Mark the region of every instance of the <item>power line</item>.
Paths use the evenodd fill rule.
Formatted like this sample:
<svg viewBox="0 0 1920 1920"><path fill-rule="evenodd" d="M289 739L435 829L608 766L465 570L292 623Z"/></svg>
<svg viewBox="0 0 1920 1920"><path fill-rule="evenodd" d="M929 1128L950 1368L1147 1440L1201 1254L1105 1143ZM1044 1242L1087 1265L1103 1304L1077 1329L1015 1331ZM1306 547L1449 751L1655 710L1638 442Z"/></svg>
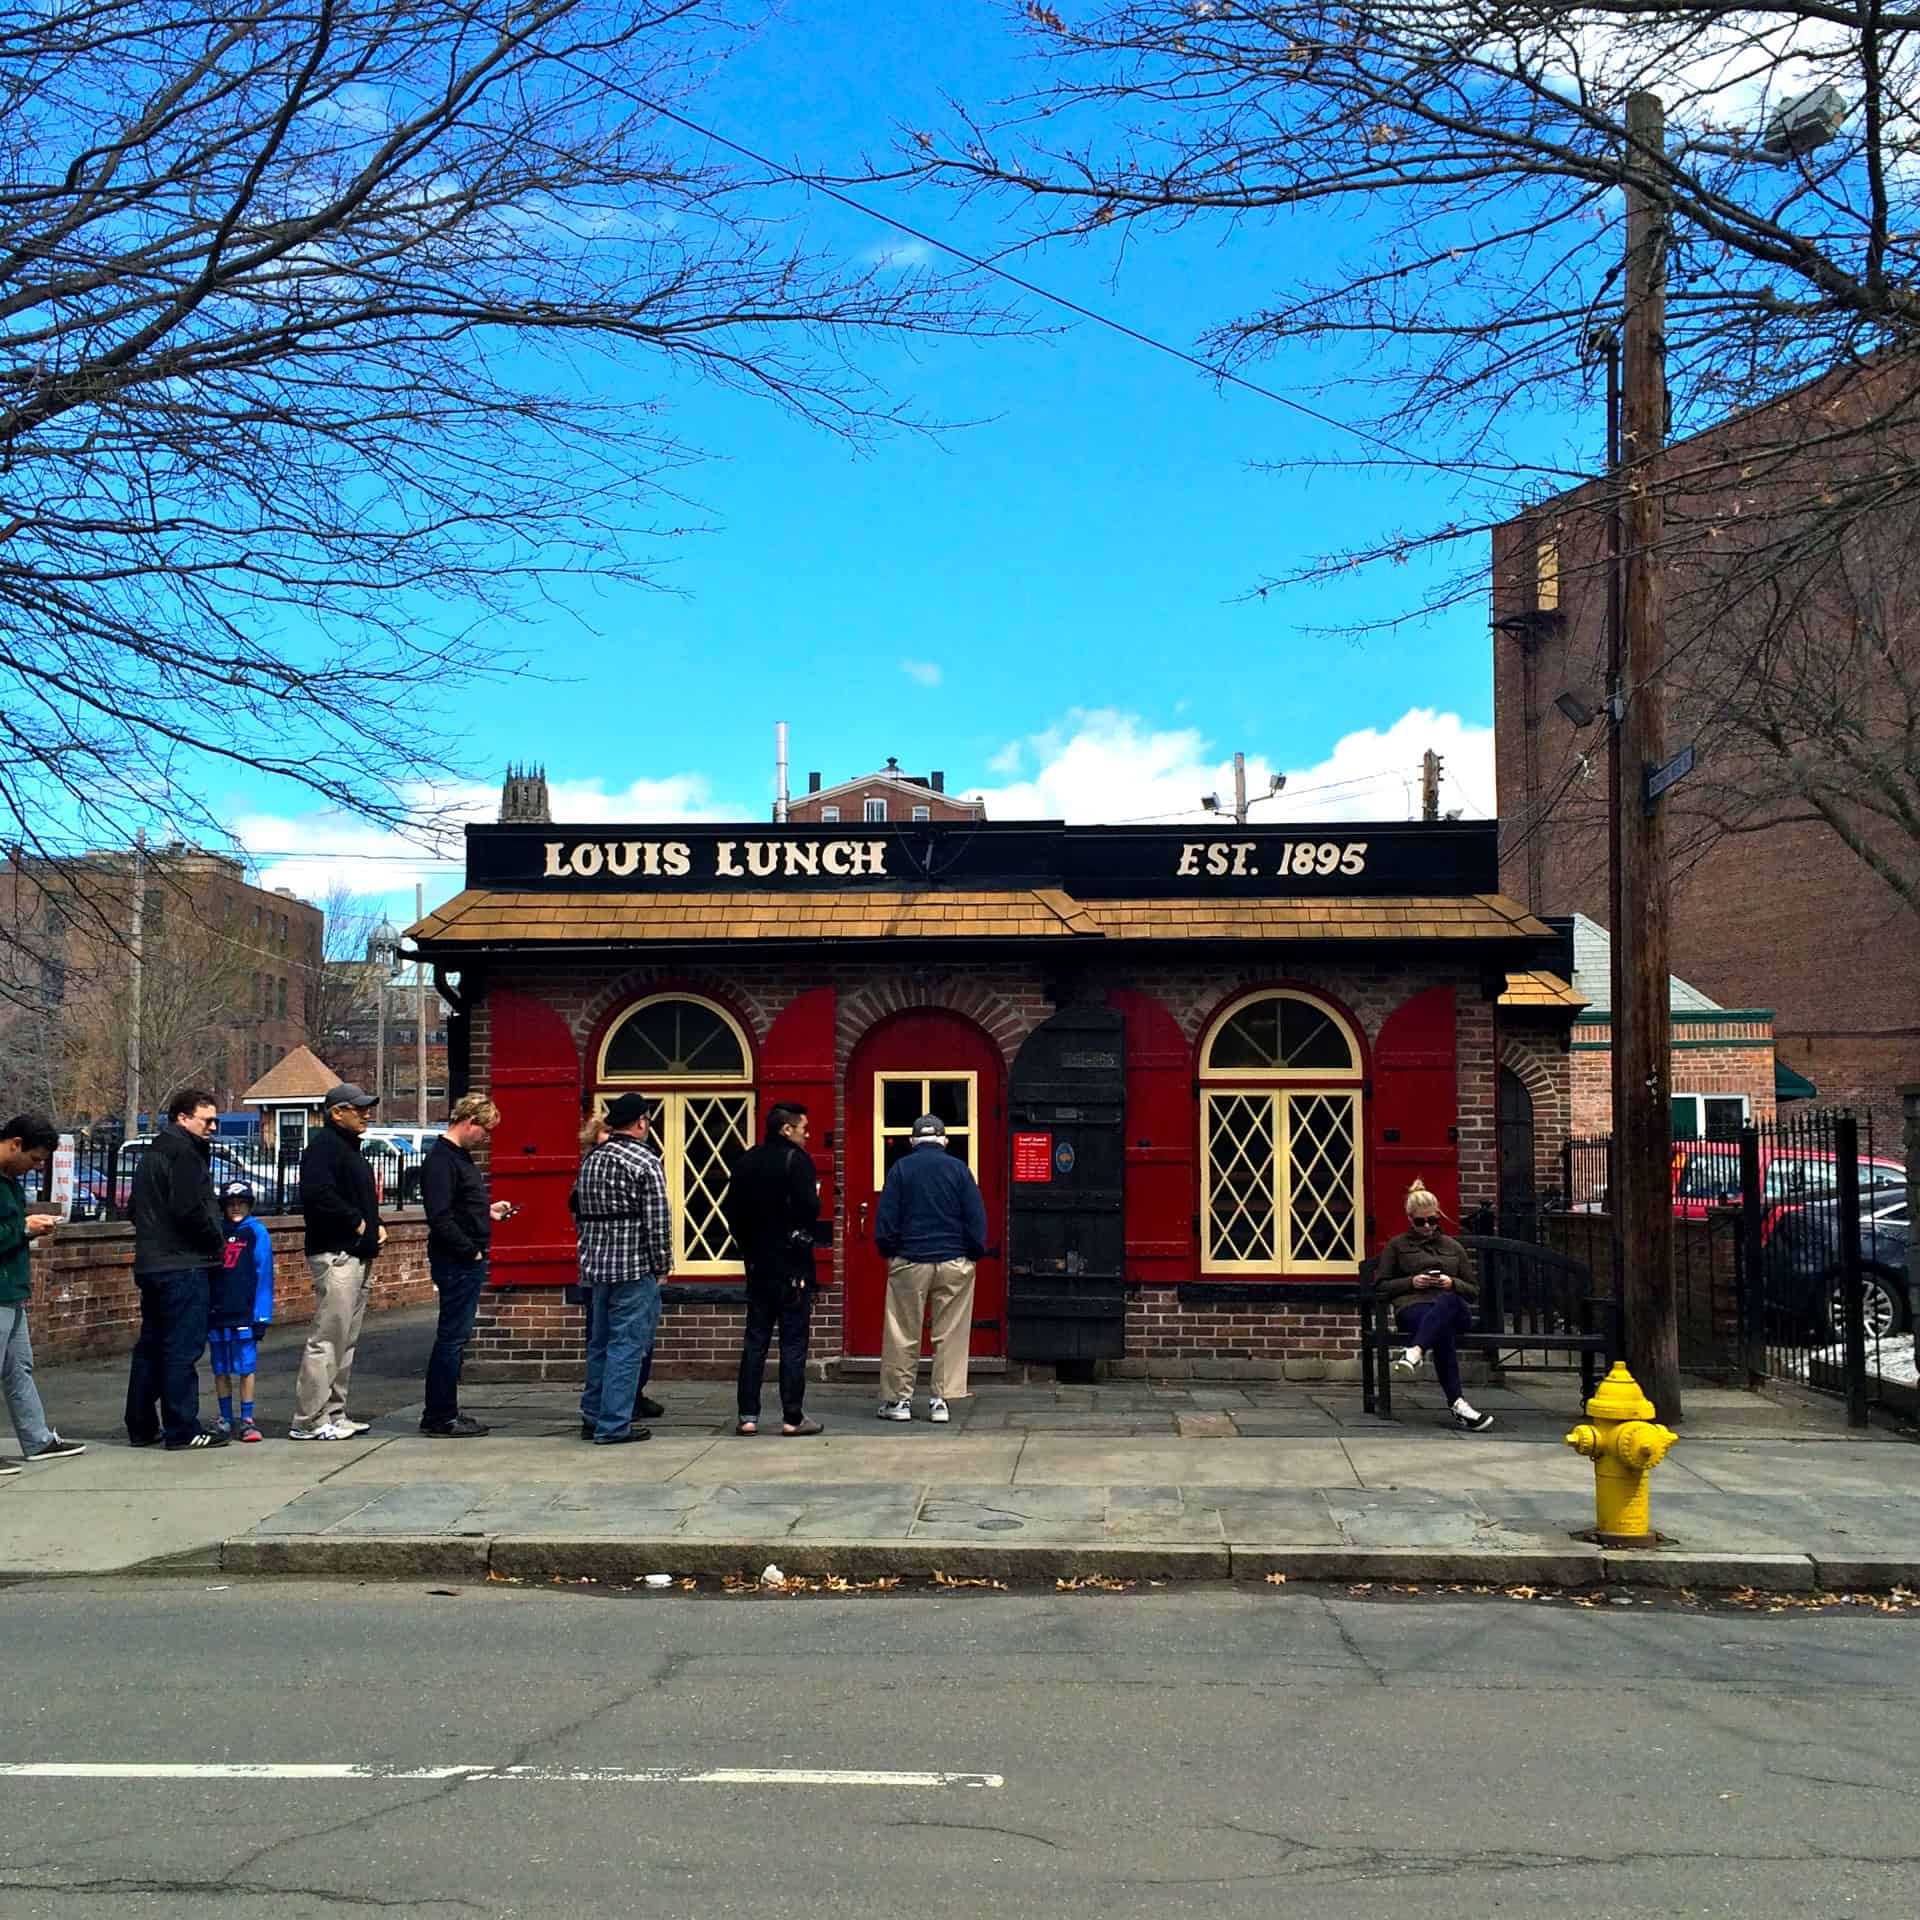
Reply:
<svg viewBox="0 0 1920 1920"><path fill-rule="evenodd" d="M801 173L613 79L595 73L562 56L555 56L556 64L768 170L788 182L817 193L1061 309L1179 361L1225 384L1235 386L1391 454L1411 465L1436 470L1452 470L1447 463L1416 454L1393 440L1320 410L1196 354L1086 306L1009 270L948 240L869 205L815 177Z"/></svg>

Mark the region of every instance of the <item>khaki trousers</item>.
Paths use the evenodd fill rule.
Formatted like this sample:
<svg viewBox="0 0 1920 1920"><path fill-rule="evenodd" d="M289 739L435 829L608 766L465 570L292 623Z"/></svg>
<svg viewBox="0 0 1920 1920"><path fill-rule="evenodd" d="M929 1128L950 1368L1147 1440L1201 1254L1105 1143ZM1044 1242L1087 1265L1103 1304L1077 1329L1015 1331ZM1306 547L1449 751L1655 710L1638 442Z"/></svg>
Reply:
<svg viewBox="0 0 1920 1920"><path fill-rule="evenodd" d="M931 1393L946 1401L968 1396L968 1363L975 1284L975 1263L969 1259L937 1262L892 1261L889 1265L884 1314L881 1396L889 1402L912 1398L919 1361L922 1325L930 1314L933 1351Z"/></svg>
<svg viewBox="0 0 1920 1920"><path fill-rule="evenodd" d="M297 1377L293 1424L306 1430L344 1415L354 1359L370 1292L371 1263L341 1252L310 1255L309 1262L315 1294L315 1310Z"/></svg>

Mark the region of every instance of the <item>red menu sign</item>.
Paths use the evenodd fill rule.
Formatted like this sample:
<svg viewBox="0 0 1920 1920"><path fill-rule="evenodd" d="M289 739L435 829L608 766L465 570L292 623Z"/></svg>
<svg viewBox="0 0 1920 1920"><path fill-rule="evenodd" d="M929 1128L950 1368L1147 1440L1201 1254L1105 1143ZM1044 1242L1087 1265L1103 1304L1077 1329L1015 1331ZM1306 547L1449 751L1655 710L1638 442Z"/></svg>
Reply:
<svg viewBox="0 0 1920 1920"><path fill-rule="evenodd" d="M1042 1132L1015 1132L1012 1146L1013 1178L1016 1183L1043 1183L1051 1181L1053 1172L1052 1159L1053 1135Z"/></svg>

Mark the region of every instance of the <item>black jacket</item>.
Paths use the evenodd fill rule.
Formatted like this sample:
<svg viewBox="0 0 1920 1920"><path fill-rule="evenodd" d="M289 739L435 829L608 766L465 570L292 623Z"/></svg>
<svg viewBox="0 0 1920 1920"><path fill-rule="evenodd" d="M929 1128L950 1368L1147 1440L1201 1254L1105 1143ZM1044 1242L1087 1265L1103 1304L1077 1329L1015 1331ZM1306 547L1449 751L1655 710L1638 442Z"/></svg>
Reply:
<svg viewBox="0 0 1920 1920"><path fill-rule="evenodd" d="M724 1216L752 1279L756 1273L805 1278L813 1273L812 1228L821 1215L817 1173L810 1155L782 1137L751 1148L734 1163L723 1205ZM797 1234L804 1237L804 1245L793 1238Z"/></svg>
<svg viewBox="0 0 1920 1920"><path fill-rule="evenodd" d="M224 1224L214 1193L210 1170L211 1146L171 1121L141 1153L132 1178L131 1197L136 1274L190 1271L219 1263L224 1253Z"/></svg>
<svg viewBox="0 0 1920 1920"><path fill-rule="evenodd" d="M468 1264L485 1255L490 1241L492 1225L486 1181L469 1152L442 1134L429 1146L422 1162L421 1195L429 1231L429 1254Z"/></svg>
<svg viewBox="0 0 1920 1920"><path fill-rule="evenodd" d="M300 1193L305 1224L304 1247L307 1254L344 1253L371 1262L378 1250L378 1204L373 1169L364 1157L360 1139L328 1121L309 1140L300 1162Z"/></svg>

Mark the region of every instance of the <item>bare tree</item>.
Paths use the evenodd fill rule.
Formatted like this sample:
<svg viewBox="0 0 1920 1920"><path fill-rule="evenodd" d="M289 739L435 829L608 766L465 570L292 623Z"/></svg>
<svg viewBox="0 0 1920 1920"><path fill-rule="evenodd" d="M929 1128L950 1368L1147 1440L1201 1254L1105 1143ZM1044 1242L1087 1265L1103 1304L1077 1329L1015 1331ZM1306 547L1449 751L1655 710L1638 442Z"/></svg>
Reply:
<svg viewBox="0 0 1920 1920"><path fill-rule="evenodd" d="M377 908L342 882L334 883L323 902L324 931L319 961L305 967L302 982L308 1045L327 1064L343 1071L330 1045L336 1036L345 1036L372 1000L379 971L369 957L369 944L383 917Z"/></svg>
<svg viewBox="0 0 1920 1920"><path fill-rule="evenodd" d="M1759 669L1785 700L1831 691L1837 662L1805 639L1809 614L1849 589L1827 576L1863 529L1901 517L1920 502L1920 18L1898 7L1674 0L1385 0L1122 0L1121 4L1019 7L1044 69L1037 91L1004 110L912 136L907 174L1010 201L1026 238L1133 244L1173 226L1257 231L1273 292L1251 311L1211 315L1201 346L1231 371L1285 351L1289 378L1319 365L1322 385L1362 399L1364 446L1320 463L1419 470L1452 478L1465 498L1440 524L1368 528L1348 549L1276 565L1267 587L1433 550L1456 557L1401 619L1485 595L1484 537L1492 525L1578 484L1599 462L1594 337L1618 316L1626 176L1638 167L1669 204L1666 353L1676 433L1738 421L1667 465L1667 557L1676 575L1669 663L1705 723L1758 716L1747 676ZM1794 807L1822 820L1877 871L1892 844L1910 902L1920 879L1904 830L1858 834L1796 774ZM1913 770L1879 758L1856 781L1902 820L1920 808ZM1664 97L1670 131L1660 152L1629 150L1625 102L1640 88ZM1561 506L1599 526L1618 494L1592 486ZM1568 541L1568 572L1606 564L1598 536ZM1753 740L1757 755L1786 755L1799 723ZM1639 486L1648 449L1628 449L1619 486ZM1747 624L1722 645L1715 610L1733 604ZM1910 710L1895 683L1883 719L1896 731Z"/></svg>
<svg viewBox="0 0 1920 1920"><path fill-rule="evenodd" d="M852 357L865 336L992 324L978 306L918 273L860 269L797 247L761 196L672 119L739 30L721 0L257 0L219 9L128 0L0 3L0 822L37 856L122 844L149 819L204 845L224 837L203 795L238 770L267 775L347 813L402 820L449 756L432 720L459 681L507 665L492 628L569 572L640 581L682 512L667 483L686 458L659 400L682 377L713 380L855 437L900 418Z"/></svg>

